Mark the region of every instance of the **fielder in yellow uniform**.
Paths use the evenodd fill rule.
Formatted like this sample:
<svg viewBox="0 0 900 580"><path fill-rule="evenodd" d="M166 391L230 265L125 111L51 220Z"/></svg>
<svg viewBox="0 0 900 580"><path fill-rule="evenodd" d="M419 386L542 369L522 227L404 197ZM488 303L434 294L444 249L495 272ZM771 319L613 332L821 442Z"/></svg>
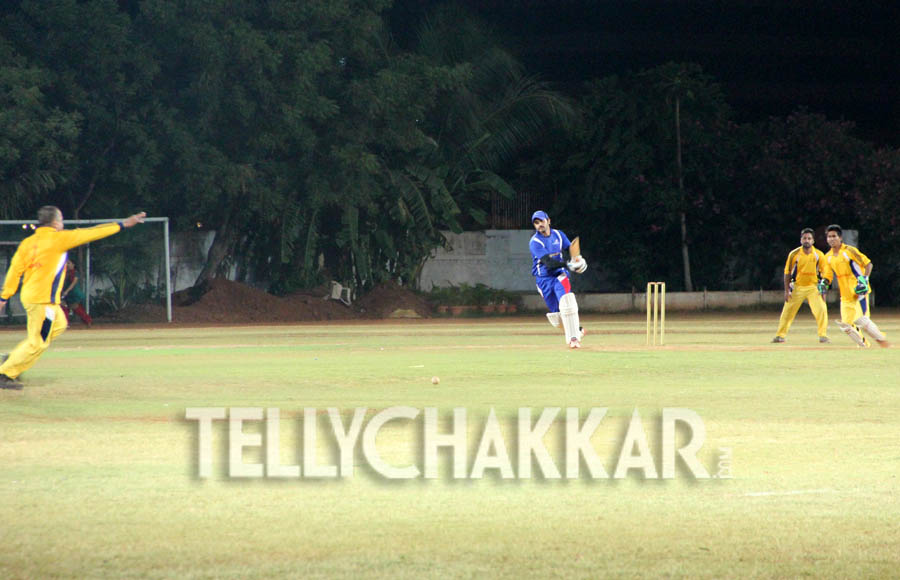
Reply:
<svg viewBox="0 0 900 580"><path fill-rule="evenodd" d="M776 335L772 342L783 343L787 333L796 315L804 300L808 301L810 309L816 320L819 342L824 343L830 342L827 336L827 307L818 287L820 279L831 279L831 273L824 254L813 246L815 232L810 228L806 228L801 231L801 246L789 252L784 271L784 304Z"/></svg>
<svg viewBox="0 0 900 580"><path fill-rule="evenodd" d="M826 256L829 267L832 271L839 288L841 300L841 321L835 321L845 333L861 347L869 347L869 341L859 333L861 329L878 342L881 347L889 347L889 343L870 317L871 306L870 301L871 288L868 282L873 266L869 258L856 248L843 243L841 226L831 225L826 228L828 244L831 248Z"/></svg>
<svg viewBox="0 0 900 580"><path fill-rule="evenodd" d="M20 299L27 313L27 337L15 347L0 365L0 389L21 389L23 384L16 379L20 374L32 367L55 338L65 331L67 324L66 317L59 305L62 291L68 250L78 246L116 234L123 229L143 222L146 214L142 212L120 221L89 228L64 231L63 215L56 206L44 206L38 212L38 227L34 233L20 243L12 259L0 296L0 314L22 281Z"/></svg>

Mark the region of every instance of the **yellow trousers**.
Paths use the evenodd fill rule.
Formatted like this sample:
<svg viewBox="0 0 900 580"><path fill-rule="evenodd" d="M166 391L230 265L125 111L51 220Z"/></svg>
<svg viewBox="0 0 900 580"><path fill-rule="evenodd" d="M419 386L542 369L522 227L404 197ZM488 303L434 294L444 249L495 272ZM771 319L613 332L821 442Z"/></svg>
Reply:
<svg viewBox="0 0 900 580"><path fill-rule="evenodd" d="M8 360L0 366L0 374L4 374L11 378L15 378L33 366L50 345L54 339L66 330L68 323L64 313L58 304L24 304L27 314L27 337L10 352Z"/></svg>
<svg viewBox="0 0 900 580"><path fill-rule="evenodd" d="M860 299L848 301L841 299L841 316L842 322L853 325L855 321L861 316L870 316L870 298L868 294Z"/></svg>
<svg viewBox="0 0 900 580"><path fill-rule="evenodd" d="M825 337L827 333L827 305L815 286L798 286L793 289L790 299L784 304L777 331L776 336L784 338L804 300L808 301L812 313L816 320L818 336Z"/></svg>
<svg viewBox="0 0 900 580"><path fill-rule="evenodd" d="M861 332L860 328L853 323L861 316L870 316L870 294L866 295L856 300L845 301L842 297L840 304L841 308L841 318L842 322L851 325L862 337L865 344L869 345L870 343L867 336Z"/></svg>

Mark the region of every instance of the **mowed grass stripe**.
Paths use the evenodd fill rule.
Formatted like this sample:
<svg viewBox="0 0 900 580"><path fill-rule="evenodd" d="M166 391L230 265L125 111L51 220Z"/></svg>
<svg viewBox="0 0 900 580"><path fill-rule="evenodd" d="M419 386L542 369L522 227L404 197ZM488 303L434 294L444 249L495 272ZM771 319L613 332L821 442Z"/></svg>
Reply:
<svg viewBox="0 0 900 580"><path fill-rule="evenodd" d="M895 385L900 349L858 351L833 330L833 344L818 346L808 312L802 309L785 345L770 345L778 313L669 315L666 348L644 349L642 316L586 316L586 349L571 353L542 317L403 323L214 328L102 329L68 332L24 378L26 391L0 394L0 577L268 578L275 577L619 577L890 577L900 567L897 492L900 393ZM612 473L628 418L636 407L645 421L652 453L659 455L658 413L665 407L688 407L702 415L708 438L700 457L711 466L723 447L732 450L734 480L549 480L503 481L493 475L477 481L387 481L373 474L357 457L355 477L342 480L230 480L226 473L227 428L218 425L213 478L196 478L196 424L182 420L186 406L275 406L285 413L280 451L284 461L297 460L299 415L304 407L379 410L396 405L469 409L470 447L475 449L481 423L493 407L510 434L518 407L609 407L595 440L605 468ZM416 460L415 425L390 423L378 438L383 456L400 464ZM876 311L875 319L888 333L897 332L898 320ZM0 332L0 351L22 339L19 332ZM555 460L559 433L548 438ZM259 452L245 451L246 461L259 460Z"/></svg>

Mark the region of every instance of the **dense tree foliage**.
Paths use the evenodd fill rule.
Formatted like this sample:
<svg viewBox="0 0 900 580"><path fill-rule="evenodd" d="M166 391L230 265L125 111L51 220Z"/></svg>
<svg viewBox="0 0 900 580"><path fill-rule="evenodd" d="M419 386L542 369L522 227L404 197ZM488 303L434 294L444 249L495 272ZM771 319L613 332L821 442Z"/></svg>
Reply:
<svg viewBox="0 0 900 580"><path fill-rule="evenodd" d="M152 184L152 172L158 162L150 114L153 102L152 83L157 74L157 66L133 30L129 15L121 11L115 0L24 0L5 19L5 35L29 65L47 71L47 81L43 89L47 104L78 122L77 140L66 170L65 186L55 188L55 200L69 217L80 218L88 203L102 209L103 214L140 203L154 203L147 190ZM45 197L49 192L34 190L32 196Z"/></svg>
<svg viewBox="0 0 900 580"><path fill-rule="evenodd" d="M615 264L613 285L638 286L651 277L681 282L675 285L690 286L685 274L690 271L688 248L702 244L727 222L726 197L731 194L730 173L739 148L732 146L736 128L729 120L730 112L718 88L695 66L669 65L624 78L612 77L592 82L581 106L583 119L563 147L555 146L557 161L541 164L543 173L563 176L551 187L559 192L554 209L560 223L574 223L576 228L588 234L585 240L594 253ZM707 277L721 273L723 257L714 257L702 246L693 259L696 278L703 285L710 284ZM544 178L535 174L528 178L541 182Z"/></svg>
<svg viewBox="0 0 900 580"><path fill-rule="evenodd" d="M74 112L65 112L50 104L46 92L52 77L51 71L30 64L4 39L0 37L0 217L20 215L23 210L31 209L36 198L47 195L68 182L71 176L69 165L74 160L75 142L79 134L80 116Z"/></svg>
<svg viewBox="0 0 900 580"><path fill-rule="evenodd" d="M240 276L269 282L277 292L314 285L331 276L362 291L387 278L412 284L429 252L445 242L442 231L485 227L492 195L515 196L517 189L552 193L554 222L583 237L586 253L595 256L595 288L622 290L658 277L683 288L737 289L778 286L783 255L796 243L801 227L836 223L861 231L860 244L876 262L876 289L900 298L897 221L900 164L897 150L881 150L855 137L851 125L805 112L756 124L737 124L716 83L694 64L671 63L629 75L592 80L574 102L557 94L528 73L485 24L452 5L438 8L408 30L391 30L386 17L393 0L270 0L264 3L229 0L21 0L0 6L0 218L29 217L40 204L55 203L70 217L107 217L139 208L173 217L176 231L201 226L217 232L199 282L235 264Z"/></svg>
<svg viewBox="0 0 900 580"><path fill-rule="evenodd" d="M653 278L668 280L672 286L685 288L681 219L684 215L695 287L713 289L780 288L783 263L788 251L799 244L799 231L806 226L820 229L833 222L860 231L860 244L882 272L876 289L891 302L900 296L895 265L900 257L894 226L898 195L896 176L900 151L878 149L855 136L853 125L803 111L755 124L736 124L716 85L696 67L685 67L692 88L681 104L682 171L680 184L674 152L677 147L670 99L664 88L674 65L666 65L624 77L611 77L591 82L580 102L583 119L577 131L556 135L539 148L539 154L520 168L518 183L555 192L553 211L558 223L583 236L583 247L605 270L606 279L593 281L597 289L616 290L640 287ZM822 236L818 245L827 250Z"/></svg>

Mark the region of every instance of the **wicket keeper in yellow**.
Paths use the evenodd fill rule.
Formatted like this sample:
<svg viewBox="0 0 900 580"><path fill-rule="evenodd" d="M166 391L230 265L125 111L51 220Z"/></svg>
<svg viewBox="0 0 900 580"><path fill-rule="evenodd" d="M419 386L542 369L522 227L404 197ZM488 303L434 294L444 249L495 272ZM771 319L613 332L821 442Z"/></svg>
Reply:
<svg viewBox="0 0 900 580"><path fill-rule="evenodd" d="M831 279L831 274L824 253L814 247L814 230L806 228L801 231L801 246L791 251L788 256L784 270L784 304L776 334L772 343L783 343L787 333L802 303L806 300L817 323L818 339L821 344L830 342L827 336L827 307L824 299L818 288L818 282L822 279Z"/></svg>
<svg viewBox="0 0 900 580"><path fill-rule="evenodd" d="M838 225L834 224L827 227L827 239L830 249L826 256L827 262L834 275L839 287L841 302L841 321L836 321L840 328L860 347L868 347L870 341L860 334L860 329L877 341L880 346L887 347L891 345L870 317L870 289L869 280L874 264L857 248L843 243L842 228Z"/></svg>
<svg viewBox="0 0 900 580"><path fill-rule="evenodd" d="M17 377L33 366L55 338L67 329L67 319L60 306L68 250L81 245L113 235L124 229L144 222L146 215L143 211L120 221L84 229L64 230L63 214L56 206L43 206L38 212L38 226L34 233L20 243L11 261L0 296L0 314L4 309L7 302L19 287L21 278L22 284L20 297L27 314L27 337L15 347L0 365L0 388L20 390L24 387Z"/></svg>

